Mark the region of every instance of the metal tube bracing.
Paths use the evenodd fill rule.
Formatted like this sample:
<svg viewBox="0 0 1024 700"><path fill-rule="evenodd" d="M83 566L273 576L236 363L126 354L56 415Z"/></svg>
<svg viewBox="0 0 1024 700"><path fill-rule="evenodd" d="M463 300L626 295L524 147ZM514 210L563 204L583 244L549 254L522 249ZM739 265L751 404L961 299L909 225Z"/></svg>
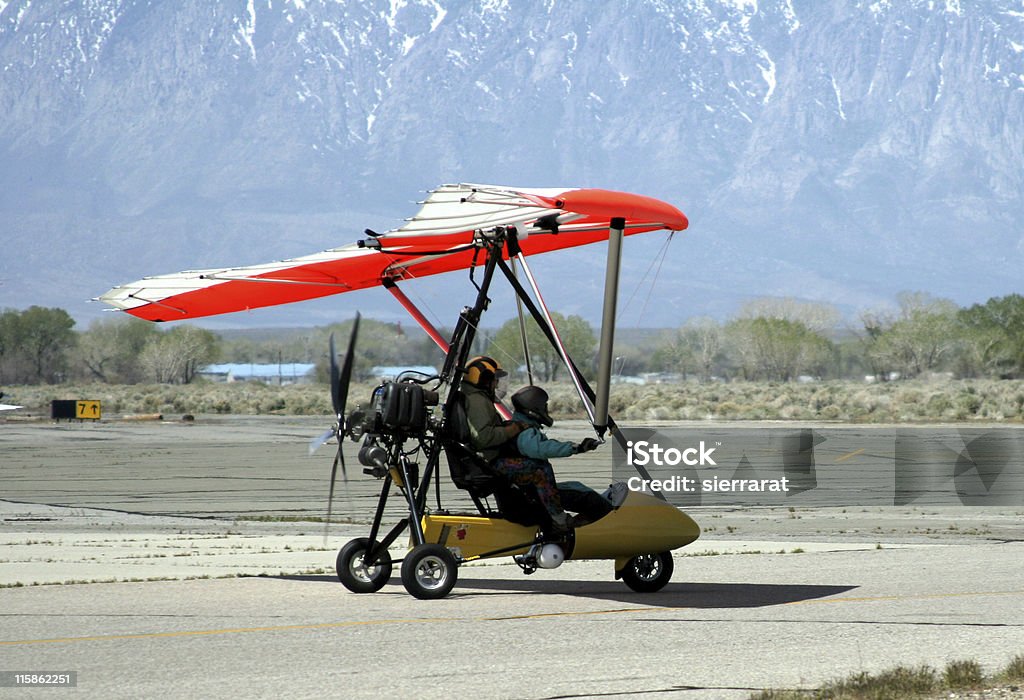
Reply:
<svg viewBox="0 0 1024 700"><path fill-rule="evenodd" d="M517 294L516 301L521 338L529 385L534 385L534 379L531 354L527 334L527 330L522 300ZM514 277L518 278L516 261L513 256L509 262Z"/></svg>
<svg viewBox="0 0 1024 700"><path fill-rule="evenodd" d="M610 387L619 276L625 219L617 217L610 221L603 310L599 356L596 403L595 407L596 417L595 427L602 436L607 428Z"/></svg>
<svg viewBox="0 0 1024 700"><path fill-rule="evenodd" d="M554 348L555 344L555 336L551 328L547 324L543 314L512 273L507 264L499 260L499 266L509 282L523 302ZM609 415L606 420L611 434L623 450L627 450L627 441L613 418ZM570 362L574 374L580 379L580 384L588 397L596 398L596 394L582 375L578 371L574 364ZM640 474L642 478L650 480L651 476L642 465L634 462L633 467ZM662 500L666 500L664 495L660 492L653 493Z"/></svg>
<svg viewBox="0 0 1024 700"><path fill-rule="evenodd" d="M596 419L593 405L589 397L584 390L579 377L559 335L546 304L543 299L535 279L525 259L525 255L519 252L516 257L523 269L543 316L552 333L552 340L572 380L592 424L596 426Z"/></svg>
<svg viewBox="0 0 1024 700"><path fill-rule="evenodd" d="M449 350L449 344L437 329L430 322L397 285L395 281L389 278L383 281L383 285L399 302L442 351L447 354Z"/></svg>

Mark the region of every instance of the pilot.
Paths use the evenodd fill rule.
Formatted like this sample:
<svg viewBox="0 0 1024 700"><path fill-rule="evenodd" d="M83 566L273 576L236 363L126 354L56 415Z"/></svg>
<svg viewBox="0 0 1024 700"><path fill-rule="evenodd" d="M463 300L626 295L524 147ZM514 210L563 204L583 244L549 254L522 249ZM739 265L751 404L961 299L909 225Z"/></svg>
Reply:
<svg viewBox="0 0 1024 700"><path fill-rule="evenodd" d="M504 397L507 383L507 374L495 359L485 356L479 356L469 360L460 387L461 392L464 396L466 416L472 445L488 462L493 462L498 456L500 446L517 437L524 425L504 420L497 411L494 403Z"/></svg>

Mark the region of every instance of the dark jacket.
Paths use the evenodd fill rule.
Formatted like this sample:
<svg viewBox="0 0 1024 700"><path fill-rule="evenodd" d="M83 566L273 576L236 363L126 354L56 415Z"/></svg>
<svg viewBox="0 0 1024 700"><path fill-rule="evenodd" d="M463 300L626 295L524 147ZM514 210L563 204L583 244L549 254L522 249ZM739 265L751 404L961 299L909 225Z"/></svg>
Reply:
<svg viewBox="0 0 1024 700"><path fill-rule="evenodd" d="M489 393L467 382L461 382L460 389L464 396L466 416L472 445L488 461L494 460L499 455L499 447L515 437L519 429L515 424L504 420L495 408L494 399Z"/></svg>

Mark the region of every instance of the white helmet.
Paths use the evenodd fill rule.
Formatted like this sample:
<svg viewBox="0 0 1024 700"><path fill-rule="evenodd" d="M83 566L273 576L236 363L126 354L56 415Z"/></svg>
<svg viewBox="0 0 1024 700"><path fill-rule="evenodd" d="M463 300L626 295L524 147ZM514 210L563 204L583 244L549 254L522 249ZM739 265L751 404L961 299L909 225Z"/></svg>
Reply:
<svg viewBox="0 0 1024 700"><path fill-rule="evenodd" d="M556 544L549 543L542 546L536 557L537 564L542 568L549 569L554 569L561 565L565 558L563 549Z"/></svg>

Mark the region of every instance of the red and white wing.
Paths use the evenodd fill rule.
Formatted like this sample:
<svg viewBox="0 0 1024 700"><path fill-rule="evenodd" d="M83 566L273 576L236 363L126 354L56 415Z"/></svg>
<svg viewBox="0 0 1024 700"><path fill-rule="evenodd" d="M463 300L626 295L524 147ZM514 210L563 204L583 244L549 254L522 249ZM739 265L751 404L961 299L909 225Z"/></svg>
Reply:
<svg viewBox="0 0 1024 700"><path fill-rule="evenodd" d="M399 280L468 268L474 260L474 232L500 226L516 226L524 254L530 255L606 240L610 218L623 217L627 235L659 229L684 230L688 219L675 207L650 197L598 189L528 189L483 185L445 185L430 193L419 212L402 226L373 238L368 246L354 244L288 260L244 267L188 271L146 278L116 287L99 297L100 301L141 318L153 321L181 320L294 302L381 285L385 279Z"/></svg>

